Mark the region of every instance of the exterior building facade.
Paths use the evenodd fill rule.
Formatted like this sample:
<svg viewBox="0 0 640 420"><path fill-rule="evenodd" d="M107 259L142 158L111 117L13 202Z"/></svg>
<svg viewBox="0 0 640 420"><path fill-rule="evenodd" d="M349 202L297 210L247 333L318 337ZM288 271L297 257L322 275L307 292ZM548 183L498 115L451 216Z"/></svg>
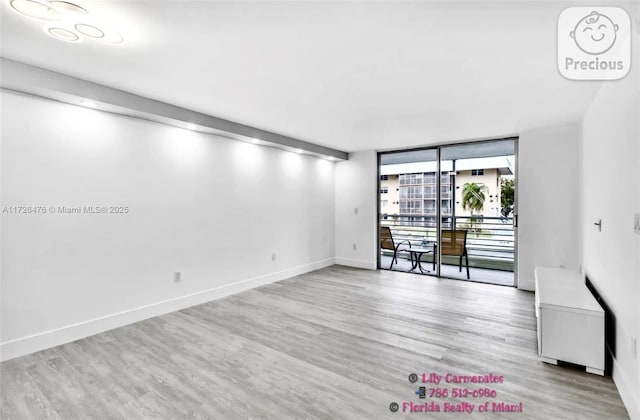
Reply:
<svg viewBox="0 0 640 420"><path fill-rule="evenodd" d="M396 215L400 213L400 190L399 179L400 175L396 174L390 175L381 175L380 180L380 208L381 214Z"/></svg>
<svg viewBox="0 0 640 420"><path fill-rule="evenodd" d="M402 225L408 225L436 227L437 206L440 205L442 219L445 226L450 226L453 217L469 218L472 210L463 208L463 191L466 184L474 183L480 186L484 195L484 205L482 210L475 210L473 215L477 217L500 217L501 203L500 194L502 177L513 173L507 168L488 167L441 172L440 197L439 204L437 194L437 180L435 171L391 174L381 175L380 182L380 212L383 219L392 220Z"/></svg>
<svg viewBox="0 0 640 420"><path fill-rule="evenodd" d="M428 172L425 173L400 174L399 179L400 191L399 206L400 214L399 221L404 222L413 222L422 225L435 226L438 205L436 172ZM441 198L440 203L441 211L443 216L450 215L452 207L452 186L450 176L448 172L441 173Z"/></svg>
<svg viewBox="0 0 640 420"><path fill-rule="evenodd" d="M473 212L477 214L488 217L499 217L501 208L500 192L501 174L499 168L484 168L480 169L465 170L456 172L456 188L455 192L456 208L455 212L456 216L471 216L470 209L463 209L463 193L464 185L468 183L476 183L482 187L485 197L484 209L480 212Z"/></svg>

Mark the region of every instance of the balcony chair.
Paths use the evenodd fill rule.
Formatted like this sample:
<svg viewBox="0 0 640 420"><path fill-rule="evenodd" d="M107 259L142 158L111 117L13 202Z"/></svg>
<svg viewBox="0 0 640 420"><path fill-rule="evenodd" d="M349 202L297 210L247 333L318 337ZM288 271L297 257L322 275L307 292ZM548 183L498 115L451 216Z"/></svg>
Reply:
<svg viewBox="0 0 640 420"><path fill-rule="evenodd" d="M468 256L466 245L467 235L467 230L443 230L441 233L441 255L443 256L447 255L452 256L459 256L459 271L462 272L462 259L465 258L467 279L470 279ZM436 252L436 245L434 245L434 256ZM435 271L435 257L433 265Z"/></svg>
<svg viewBox="0 0 640 420"><path fill-rule="evenodd" d="M397 253L403 250L399 247L404 243L408 244L408 247L411 248L411 243L405 239L401 241L396 244L393 238L390 227L380 227L380 249L393 250L393 255L391 263L389 269L392 269L394 262L397 264Z"/></svg>

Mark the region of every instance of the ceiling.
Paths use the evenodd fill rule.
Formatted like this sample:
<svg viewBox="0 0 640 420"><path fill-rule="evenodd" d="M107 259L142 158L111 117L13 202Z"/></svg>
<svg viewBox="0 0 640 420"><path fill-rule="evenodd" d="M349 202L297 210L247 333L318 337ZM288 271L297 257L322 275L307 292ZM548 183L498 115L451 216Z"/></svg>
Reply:
<svg viewBox="0 0 640 420"><path fill-rule="evenodd" d="M556 69L556 24L559 13L570 4L559 2L385 2L309 2L119 1L105 2L77 1L88 9L100 14L125 37L125 43L115 46L88 42L64 43L46 35L37 21L28 20L10 10L4 0L1 21L1 56L49 69L204 113L345 151L372 149L385 150L461 140L514 135L527 129L580 120L601 84L565 80Z"/></svg>

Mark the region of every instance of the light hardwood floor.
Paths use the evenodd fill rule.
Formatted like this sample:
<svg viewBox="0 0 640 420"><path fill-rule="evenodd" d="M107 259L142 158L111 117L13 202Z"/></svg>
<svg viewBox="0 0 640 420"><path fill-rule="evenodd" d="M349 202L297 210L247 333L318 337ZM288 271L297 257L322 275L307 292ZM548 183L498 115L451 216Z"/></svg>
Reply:
<svg viewBox="0 0 640 420"><path fill-rule="evenodd" d="M202 418L229 419L261 418L384 419L414 418L579 419L624 419L629 418L610 377L599 377L574 368L550 366L537 361L533 294L512 288L386 271L370 271L334 266L205 304L151 319L0 364L1 419ZM408 382L409 373L423 374L504 375L504 383L466 386L472 389L489 388L497 392L496 398L420 398L413 392L422 384ZM439 412L431 414L402 412L402 401L418 404L434 401L443 409L445 403L466 402L475 406L472 415ZM523 403L523 413L478 413L478 404L485 402ZM389 403L398 401L401 411L391 413ZM453 384L441 383L441 388L453 389Z"/></svg>

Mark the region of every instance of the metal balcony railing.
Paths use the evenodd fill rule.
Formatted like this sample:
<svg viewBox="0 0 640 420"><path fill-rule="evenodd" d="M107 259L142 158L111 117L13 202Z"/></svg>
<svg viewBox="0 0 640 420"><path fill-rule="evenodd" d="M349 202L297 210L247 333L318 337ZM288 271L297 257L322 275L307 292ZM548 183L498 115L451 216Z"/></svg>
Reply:
<svg viewBox="0 0 640 420"><path fill-rule="evenodd" d="M441 228L445 230L451 230L453 225L457 229L467 230L467 249L471 266L508 271L514 271L515 257L515 237L512 217L504 217L458 216L454 218L449 214L443 212ZM430 214L399 214L397 215L381 215L380 220L381 226L389 226L395 241L408 240L412 245L429 246L437 242L436 227L437 216ZM449 263L448 258L443 258L443 264Z"/></svg>

